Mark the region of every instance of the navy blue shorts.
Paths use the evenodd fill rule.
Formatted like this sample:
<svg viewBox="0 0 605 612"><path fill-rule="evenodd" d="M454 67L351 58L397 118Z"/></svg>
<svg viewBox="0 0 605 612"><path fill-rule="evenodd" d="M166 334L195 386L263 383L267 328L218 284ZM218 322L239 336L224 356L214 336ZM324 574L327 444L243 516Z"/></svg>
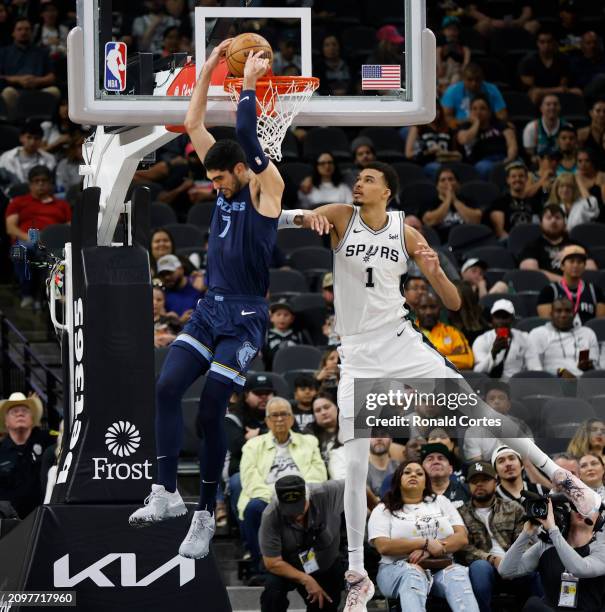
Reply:
<svg viewBox="0 0 605 612"><path fill-rule="evenodd" d="M173 344L186 349L206 365L210 364L210 376L229 379L242 387L245 383L244 375L253 359L264 343L269 319L268 305L264 298L253 296L224 296L208 292L204 298L200 300L190 320Z"/></svg>

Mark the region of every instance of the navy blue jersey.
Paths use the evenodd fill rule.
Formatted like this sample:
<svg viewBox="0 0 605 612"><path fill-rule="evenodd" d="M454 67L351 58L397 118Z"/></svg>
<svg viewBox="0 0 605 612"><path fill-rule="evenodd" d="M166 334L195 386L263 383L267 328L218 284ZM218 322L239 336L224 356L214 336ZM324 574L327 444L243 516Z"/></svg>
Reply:
<svg viewBox="0 0 605 612"><path fill-rule="evenodd" d="M269 269L276 240L278 219L261 215L255 208L252 202L249 184L228 200L219 192L210 227L208 246L208 258L207 265L208 287L214 293L226 295L238 295L265 296L269 287Z"/></svg>

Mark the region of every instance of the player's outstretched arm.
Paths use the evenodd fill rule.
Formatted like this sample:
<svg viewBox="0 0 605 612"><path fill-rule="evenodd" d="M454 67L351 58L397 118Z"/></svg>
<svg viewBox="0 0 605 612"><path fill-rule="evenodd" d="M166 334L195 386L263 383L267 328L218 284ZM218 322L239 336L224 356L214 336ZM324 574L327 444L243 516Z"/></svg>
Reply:
<svg viewBox="0 0 605 612"><path fill-rule="evenodd" d="M256 96L256 81L265 74L269 67L269 60L262 57L264 51L254 54L250 52L244 68L243 84L237 109L236 136L239 143L244 151L250 168L255 175L260 189L258 210L261 214L271 217L278 217L281 211L281 200L284 189L284 182L279 172L275 166L268 158L262 148L257 135Z"/></svg>
<svg viewBox="0 0 605 612"><path fill-rule="evenodd" d="M406 225L405 228L405 244L409 255L416 263L421 271L425 276L432 287L441 299L446 308L455 311L459 310L462 304L460 296L456 287L448 278L441 267L437 253L429 246L426 240L418 231L411 227Z"/></svg>
<svg viewBox="0 0 605 612"><path fill-rule="evenodd" d="M207 107L208 91L211 80L212 73L225 53L232 39L227 39L214 48L211 54L203 66L193 92L186 116L184 125L198 155L202 162L209 148L215 143L214 137L209 133L204 125Z"/></svg>

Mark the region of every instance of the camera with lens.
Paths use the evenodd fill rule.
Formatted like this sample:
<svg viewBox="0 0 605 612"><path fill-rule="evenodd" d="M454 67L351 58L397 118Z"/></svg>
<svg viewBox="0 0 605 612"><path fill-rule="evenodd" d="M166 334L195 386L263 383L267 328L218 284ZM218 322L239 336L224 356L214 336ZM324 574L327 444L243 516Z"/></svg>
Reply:
<svg viewBox="0 0 605 612"><path fill-rule="evenodd" d="M565 539L569 530L571 513L574 508L563 494L558 494L543 496L525 490L522 494L523 499L522 504L525 511L526 519L536 524L547 518L549 499L552 503L554 519L556 525ZM538 536L547 542L549 536L544 532Z"/></svg>
<svg viewBox="0 0 605 612"><path fill-rule="evenodd" d="M11 262L23 265L27 273L31 267L40 268L51 268L60 260L50 252L40 241L40 230L31 227L28 231L28 242L21 241L11 246L9 255Z"/></svg>

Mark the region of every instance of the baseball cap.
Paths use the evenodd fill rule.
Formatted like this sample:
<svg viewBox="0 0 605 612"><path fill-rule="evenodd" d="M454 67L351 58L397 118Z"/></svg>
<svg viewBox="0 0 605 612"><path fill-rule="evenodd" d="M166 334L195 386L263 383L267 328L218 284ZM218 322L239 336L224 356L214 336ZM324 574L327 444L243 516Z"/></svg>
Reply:
<svg viewBox="0 0 605 612"><path fill-rule="evenodd" d="M460 25L460 21L458 17L451 15L444 17L441 24L441 28L443 29L450 26L458 26Z"/></svg>
<svg viewBox="0 0 605 612"><path fill-rule="evenodd" d="M269 309L271 314L281 309L287 309L290 313L295 314L293 309L286 299L281 299L271 304Z"/></svg>
<svg viewBox="0 0 605 612"><path fill-rule="evenodd" d="M573 256L580 257L586 261L587 257L586 250L582 246L578 245L567 245L561 250L560 255L560 262L562 263L567 258Z"/></svg>
<svg viewBox="0 0 605 612"><path fill-rule="evenodd" d="M181 263L177 256L172 254L168 254L159 258L157 262L157 273L159 274L163 272L172 272L176 271L179 267L183 267Z"/></svg>
<svg viewBox="0 0 605 612"><path fill-rule="evenodd" d="M359 147L364 146L368 147L374 151L374 144L372 140L367 137L361 136L354 139L353 140L350 148L353 155Z"/></svg>
<svg viewBox="0 0 605 612"><path fill-rule="evenodd" d="M248 375L244 389L246 391L268 391L273 392L274 388L273 384L271 380L267 375L258 373L259 374L252 374Z"/></svg>
<svg viewBox="0 0 605 612"><path fill-rule="evenodd" d="M378 30L376 36L379 41L386 41L397 44L402 44L405 40L394 25L385 25Z"/></svg>
<svg viewBox="0 0 605 612"><path fill-rule="evenodd" d="M322 281L322 289L327 289L333 287L333 274L332 272L328 272L324 274Z"/></svg>
<svg viewBox="0 0 605 612"><path fill-rule="evenodd" d="M522 458L520 454L516 451L508 446L504 445L501 445L494 450L492 454L491 461L492 467L493 465L495 469L496 462L499 456L503 454L508 454L512 453L517 456L522 463Z"/></svg>
<svg viewBox="0 0 605 612"><path fill-rule="evenodd" d="M279 510L282 515L289 516L301 514L304 512L306 496L306 488L305 481L300 476L294 475L290 475L282 477L275 482L275 492L277 497Z"/></svg>
<svg viewBox="0 0 605 612"><path fill-rule="evenodd" d="M499 311L503 311L508 313L514 316L515 312L514 304L510 300L504 299L497 299L493 304L490 311L490 314L493 314Z"/></svg>
<svg viewBox="0 0 605 612"><path fill-rule="evenodd" d="M478 258L472 257L465 261L462 266L461 272L464 272L470 268L475 266L479 266L485 270L488 267L486 263Z"/></svg>
<svg viewBox="0 0 605 612"><path fill-rule="evenodd" d="M446 457L450 464L454 466L454 457L449 449L446 445L442 443L437 442L423 445L420 450L422 462L429 455L433 453L437 453L441 454Z"/></svg>
<svg viewBox="0 0 605 612"><path fill-rule="evenodd" d="M494 479L497 479L497 474L494 468L489 462L485 461L476 461L469 467L465 481L470 482L475 475L480 474L488 476Z"/></svg>

